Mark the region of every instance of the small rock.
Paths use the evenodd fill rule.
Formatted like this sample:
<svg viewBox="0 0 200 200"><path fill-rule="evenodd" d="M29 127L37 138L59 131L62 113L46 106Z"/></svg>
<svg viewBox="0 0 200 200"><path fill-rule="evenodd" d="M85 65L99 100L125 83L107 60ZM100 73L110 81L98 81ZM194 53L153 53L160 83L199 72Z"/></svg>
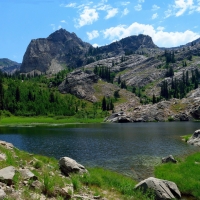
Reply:
<svg viewBox="0 0 200 200"><path fill-rule="evenodd" d="M176 161L172 155L169 155L169 156L162 158L162 163L169 163L167 162L177 163L177 159Z"/></svg>
<svg viewBox="0 0 200 200"><path fill-rule="evenodd" d="M41 189L43 185L40 181L36 180L32 182L31 187L33 187L35 189Z"/></svg>
<svg viewBox="0 0 200 200"><path fill-rule="evenodd" d="M29 179L33 180L37 180L37 177L28 169L20 169L19 172L24 180L31 180Z"/></svg>
<svg viewBox="0 0 200 200"><path fill-rule="evenodd" d="M0 153L0 161L5 161L6 159L6 155L2 153Z"/></svg>

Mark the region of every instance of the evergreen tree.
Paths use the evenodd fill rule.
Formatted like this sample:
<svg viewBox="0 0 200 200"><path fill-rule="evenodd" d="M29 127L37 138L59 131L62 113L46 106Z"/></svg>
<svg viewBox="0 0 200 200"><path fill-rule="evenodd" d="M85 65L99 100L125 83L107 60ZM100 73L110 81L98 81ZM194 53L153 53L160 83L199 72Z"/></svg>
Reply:
<svg viewBox="0 0 200 200"><path fill-rule="evenodd" d="M4 106L3 105L4 95L3 82L2 78L0 78L0 110L3 110Z"/></svg>
<svg viewBox="0 0 200 200"><path fill-rule="evenodd" d="M104 95L102 102L102 110L104 111L108 110L107 109L106 99Z"/></svg>

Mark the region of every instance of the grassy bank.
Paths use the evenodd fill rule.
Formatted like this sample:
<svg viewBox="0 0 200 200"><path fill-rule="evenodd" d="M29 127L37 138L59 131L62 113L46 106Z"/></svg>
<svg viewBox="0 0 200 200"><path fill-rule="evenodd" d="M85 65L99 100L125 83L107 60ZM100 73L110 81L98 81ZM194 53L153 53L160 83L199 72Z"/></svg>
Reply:
<svg viewBox="0 0 200 200"><path fill-rule="evenodd" d="M190 155L185 158L180 159L178 163L176 164L171 163L163 164L159 166L155 167L155 176L158 178L164 179L175 182L180 190L182 194L186 194L193 195L196 199L200 199L200 154L199 152L192 155Z"/></svg>
<svg viewBox="0 0 200 200"><path fill-rule="evenodd" d="M0 126L15 125L35 125L33 124L41 125L45 124L49 125L54 124L59 124L76 123L99 123L103 122L104 118L93 118L95 119L89 118L84 118L66 117L61 116L51 117L45 117L41 116L37 117L27 117L15 116L12 116L8 117L2 117L0 120Z"/></svg>
<svg viewBox="0 0 200 200"><path fill-rule="evenodd" d="M73 199L80 199L74 196L82 196L86 195L91 199L95 198L96 195L99 200L105 198L109 200L130 200L149 200L154 198L149 198L143 195L139 192L134 191L133 189L136 184L136 182L130 178L117 173L99 168L88 168L89 173L83 175L73 174L69 177L62 176L59 169L58 160L51 158L39 155L35 155L27 153L15 148L11 149L8 149L4 146L0 145L0 153L6 155L6 160L0 161L0 169L9 166L15 166L16 172L13 181L13 186L9 186L10 188L14 188L15 192L19 191L21 192L17 195L21 200L32 199L40 199L41 195L48 199L53 197L53 199L63 200L65 199L58 191L62 188L70 185L73 189L70 193ZM37 178L41 185L40 187L32 188L33 180L25 181L19 172L19 168L25 168L30 170ZM7 194L6 200L13 200L12 192L6 192Z"/></svg>

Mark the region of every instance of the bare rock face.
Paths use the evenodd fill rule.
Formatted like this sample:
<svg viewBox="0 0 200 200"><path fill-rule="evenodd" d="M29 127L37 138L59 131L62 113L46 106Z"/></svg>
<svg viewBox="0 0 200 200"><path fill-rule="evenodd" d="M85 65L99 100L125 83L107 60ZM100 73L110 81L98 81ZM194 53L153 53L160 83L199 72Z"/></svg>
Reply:
<svg viewBox="0 0 200 200"><path fill-rule="evenodd" d="M200 129L198 130L196 130L187 142L189 144L196 146L200 146Z"/></svg>
<svg viewBox="0 0 200 200"><path fill-rule="evenodd" d="M85 168L85 167L78 163L74 160L68 157L62 157L61 159L60 157L59 164L60 168L63 173L67 176L69 176L70 173L85 173L88 171Z"/></svg>
<svg viewBox="0 0 200 200"><path fill-rule="evenodd" d="M70 33L63 29L61 29L51 34L48 38L43 38L32 40L28 46L24 56L20 71L23 73L29 73L33 71L42 73L53 74L58 72L63 69L67 66L79 67L86 63L85 54L91 46L90 44L84 42L73 33Z"/></svg>
<svg viewBox="0 0 200 200"><path fill-rule="evenodd" d="M147 192L148 189L153 191L155 195L155 199L157 200L172 199L180 199L181 197L180 191L175 183L170 181L158 179L153 177L151 177L149 178L144 180L139 183L135 186L135 189L138 189L144 192L144 193Z"/></svg>
<svg viewBox="0 0 200 200"><path fill-rule="evenodd" d="M67 76L64 81L60 84L58 88L61 93L69 93L74 95L78 97L79 98L87 100L92 102L96 102L97 100L94 94L93 84L97 82L98 80L98 76L93 73L89 72L87 73L80 70L76 70L67 75Z"/></svg>

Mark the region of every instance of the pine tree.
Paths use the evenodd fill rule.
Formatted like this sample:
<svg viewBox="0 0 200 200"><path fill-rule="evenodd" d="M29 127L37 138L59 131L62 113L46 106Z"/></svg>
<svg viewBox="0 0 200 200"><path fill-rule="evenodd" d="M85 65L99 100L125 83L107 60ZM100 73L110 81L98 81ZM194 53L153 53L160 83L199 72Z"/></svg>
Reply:
<svg viewBox="0 0 200 200"><path fill-rule="evenodd" d="M3 110L4 106L3 104L4 96L3 82L2 78L0 78L0 110Z"/></svg>
<svg viewBox="0 0 200 200"><path fill-rule="evenodd" d="M107 110L106 99L104 95L102 102L102 110L105 111Z"/></svg>

